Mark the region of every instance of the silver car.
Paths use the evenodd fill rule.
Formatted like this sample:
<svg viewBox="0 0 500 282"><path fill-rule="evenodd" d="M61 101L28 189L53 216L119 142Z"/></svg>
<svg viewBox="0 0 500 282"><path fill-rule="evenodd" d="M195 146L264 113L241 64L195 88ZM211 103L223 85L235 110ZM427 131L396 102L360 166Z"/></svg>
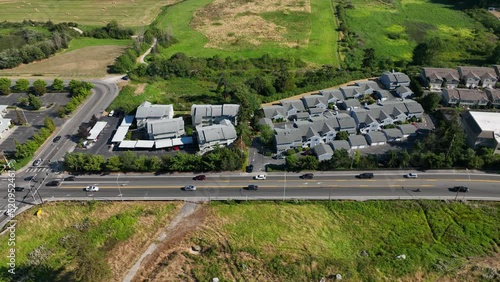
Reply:
<svg viewBox="0 0 500 282"><path fill-rule="evenodd" d="M186 185L184 188L185 191L196 191L196 186L192 185Z"/></svg>

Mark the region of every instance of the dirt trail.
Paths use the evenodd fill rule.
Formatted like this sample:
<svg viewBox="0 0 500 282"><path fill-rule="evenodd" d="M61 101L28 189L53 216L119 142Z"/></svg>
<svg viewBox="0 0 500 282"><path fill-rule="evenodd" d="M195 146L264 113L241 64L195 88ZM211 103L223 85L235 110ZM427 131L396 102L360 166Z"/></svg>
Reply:
<svg viewBox="0 0 500 282"><path fill-rule="evenodd" d="M197 211L198 204L196 203L186 202L181 209L179 213L168 226L165 231L161 233L154 243L152 243L131 268L123 280L123 282L138 281L143 281L151 267L155 267L159 254L167 247L173 243L179 242L188 232L196 229L203 221L203 216L199 208Z"/></svg>
<svg viewBox="0 0 500 282"><path fill-rule="evenodd" d="M314 94L318 94L320 90L316 90L314 91L308 92L297 95L279 100L278 100L263 104L260 106L270 106L274 104L279 104L281 100L282 101L293 100L297 100L305 96L308 96ZM357 82L367 81L376 79L378 77L373 77L371 78L367 78L363 79L355 80L339 85L333 87L327 88L325 89L337 89L340 87L352 85Z"/></svg>

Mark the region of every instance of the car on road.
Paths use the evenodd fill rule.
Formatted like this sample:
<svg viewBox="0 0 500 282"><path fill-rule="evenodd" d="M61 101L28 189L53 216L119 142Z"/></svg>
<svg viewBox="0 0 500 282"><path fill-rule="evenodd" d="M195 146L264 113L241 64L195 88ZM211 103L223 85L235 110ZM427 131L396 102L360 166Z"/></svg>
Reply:
<svg viewBox="0 0 500 282"><path fill-rule="evenodd" d="M25 188L23 187L15 187L15 191L20 192L24 191Z"/></svg>
<svg viewBox="0 0 500 282"><path fill-rule="evenodd" d="M29 177L25 177L24 180L27 181L36 181L35 176L27 176Z"/></svg>
<svg viewBox="0 0 500 282"><path fill-rule="evenodd" d="M55 180L51 181L47 183L46 182L46 186L59 186L60 182Z"/></svg>
<svg viewBox="0 0 500 282"><path fill-rule="evenodd" d="M204 175L198 175L194 177L193 176L193 180L205 180L206 178L206 176Z"/></svg>
<svg viewBox="0 0 500 282"><path fill-rule="evenodd" d="M61 136L56 136L53 140L54 143L59 141L61 138Z"/></svg>
<svg viewBox="0 0 500 282"><path fill-rule="evenodd" d="M299 177L302 179L313 179L314 175L311 173L307 173L302 175Z"/></svg>
<svg viewBox="0 0 500 282"><path fill-rule="evenodd" d="M405 174L404 177L407 178L416 178L418 177L417 173L407 173L409 174Z"/></svg>
<svg viewBox="0 0 500 282"><path fill-rule="evenodd" d="M16 211L18 210L18 206L16 206L12 209L7 209L4 213L4 215L8 216L15 215Z"/></svg>
<svg viewBox="0 0 500 282"><path fill-rule="evenodd" d="M372 173L362 173L356 176L356 177L360 179L369 179L374 178L374 174Z"/></svg>
<svg viewBox="0 0 500 282"><path fill-rule="evenodd" d="M186 185L183 189L183 190L188 191L196 191L196 186L192 185Z"/></svg>
<svg viewBox="0 0 500 282"><path fill-rule="evenodd" d="M99 187L96 185L90 185L86 187L85 190L85 191L90 192L95 192L99 191Z"/></svg>
<svg viewBox="0 0 500 282"><path fill-rule="evenodd" d="M254 168L253 164L251 164L246 167L246 172L249 173L253 172L253 168Z"/></svg>
<svg viewBox="0 0 500 282"><path fill-rule="evenodd" d="M41 164L42 163L42 159L38 159L33 162L33 166L37 166Z"/></svg>
<svg viewBox="0 0 500 282"><path fill-rule="evenodd" d="M74 176L69 176L65 178L64 177L64 181L75 181L76 177Z"/></svg>
<svg viewBox="0 0 500 282"><path fill-rule="evenodd" d="M247 190L258 190L258 185L251 184L247 186Z"/></svg>
<svg viewBox="0 0 500 282"><path fill-rule="evenodd" d="M450 189L450 190L454 192L468 192L471 190L467 187L463 186L456 186Z"/></svg>
<svg viewBox="0 0 500 282"><path fill-rule="evenodd" d="M254 176L254 179L257 180L266 180L266 175L263 175L262 174Z"/></svg>

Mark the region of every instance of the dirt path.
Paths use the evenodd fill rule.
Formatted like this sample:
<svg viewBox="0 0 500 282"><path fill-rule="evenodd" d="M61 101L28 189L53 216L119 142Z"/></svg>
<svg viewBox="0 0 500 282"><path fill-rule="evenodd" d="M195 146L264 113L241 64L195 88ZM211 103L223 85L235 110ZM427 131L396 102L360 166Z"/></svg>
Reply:
<svg viewBox="0 0 500 282"><path fill-rule="evenodd" d="M137 59L137 62L140 63L147 64L144 60L147 55L150 54L150 53L154 47L157 43L157 39L155 38L153 38L153 42L151 46L147 51L146 49L146 52Z"/></svg>
<svg viewBox="0 0 500 282"><path fill-rule="evenodd" d="M308 92L297 95L283 99L274 101L260 105L263 106L269 106L275 104L279 104L281 100L282 101L293 100L297 100L305 96L308 96L314 94L318 94L320 90L316 90L314 91ZM326 89L337 89L344 86L352 85L357 82L367 81L372 80L377 78L378 77L373 77L371 78L367 78L358 80L354 80L343 84L332 87ZM324 89L320 89L323 90L325 90Z"/></svg>
<svg viewBox="0 0 500 282"><path fill-rule="evenodd" d="M122 281L126 282L142 280L135 275L143 276L144 269L147 269L154 265L154 263L158 256L158 254L165 246L174 241L178 241L179 235L184 236L189 231L193 230L198 226L191 224L198 221L191 219L187 220L187 218L195 212L198 206L197 203L186 202L181 209L179 213L168 226L165 231L161 233L154 243L151 244L132 267Z"/></svg>

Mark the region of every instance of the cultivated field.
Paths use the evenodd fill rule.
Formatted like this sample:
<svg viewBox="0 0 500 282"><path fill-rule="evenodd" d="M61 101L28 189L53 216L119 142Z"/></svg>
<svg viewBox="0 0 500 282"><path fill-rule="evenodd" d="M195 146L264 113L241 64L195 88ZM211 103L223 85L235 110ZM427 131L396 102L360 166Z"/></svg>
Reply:
<svg viewBox="0 0 500 282"><path fill-rule="evenodd" d="M129 269L175 215L182 203L148 202L121 202L109 203L101 202L68 203L52 203L41 206L42 212L40 216L33 216L37 209L32 209L16 217L18 221L15 232L16 242L16 274L40 278L29 281L47 281L72 281L65 276L76 268L74 254L70 252L64 244L77 234L91 244L88 248L102 256L103 262L108 262L111 272L109 281L120 281ZM9 250L7 243L9 231L0 237L5 244L0 244L1 266L0 281L16 281L6 269L7 265ZM100 263L92 261L88 263Z"/></svg>
<svg viewBox="0 0 500 282"><path fill-rule="evenodd" d="M163 51L166 57L178 52L183 52L189 55L206 57L215 55L243 57L257 57L265 54L296 57L317 64L338 64L336 24L334 20L332 4L330 1L315 0L251 1L229 0L199 0L195 2L184 1L167 8L157 19L154 23L157 27L171 32L180 42Z"/></svg>
<svg viewBox="0 0 500 282"><path fill-rule="evenodd" d="M374 48L377 56L391 58L395 60L411 60L413 48L428 35L438 35L442 38L454 39L458 37L466 38L474 35L474 29L481 30L481 26L463 12L453 9L446 5L436 3L430 0L394 0L390 1L370 0L354 0L350 1L355 8L347 10L350 30L359 34L364 42L363 48ZM459 53L450 55L454 59Z"/></svg>
<svg viewBox="0 0 500 282"><path fill-rule="evenodd" d="M500 240L499 225L500 207L498 203L447 203L435 201L374 201L370 202L290 203L214 203L203 213L207 217L201 228L195 231L180 243L166 245L154 260L158 263L142 270L142 278L151 281L209 281L216 276L222 281L320 281L323 276L328 281L335 281L335 274L341 274L343 279L349 281L480 281L479 276L495 274L500 267L498 244ZM406 258L395 258L404 254Z"/></svg>
<svg viewBox="0 0 500 282"><path fill-rule="evenodd" d="M101 26L106 24L112 20L117 20L120 24L128 26L144 26L150 24L159 13L161 7L177 2L179 0L114 0L110 1L94 0L79 1L69 0L24 0L20 1L6 0L0 0L1 21L21 21L27 19L37 21L70 22L70 21L85 25L97 25Z"/></svg>
<svg viewBox="0 0 500 282"><path fill-rule="evenodd" d="M29 76L33 75L51 77L84 78L99 78L106 75L108 66L114 63L115 58L119 56L131 41L129 40L104 40L87 38L77 39L72 40L69 49L64 51L44 60L24 65L11 69L0 70L0 75L17 76Z"/></svg>

